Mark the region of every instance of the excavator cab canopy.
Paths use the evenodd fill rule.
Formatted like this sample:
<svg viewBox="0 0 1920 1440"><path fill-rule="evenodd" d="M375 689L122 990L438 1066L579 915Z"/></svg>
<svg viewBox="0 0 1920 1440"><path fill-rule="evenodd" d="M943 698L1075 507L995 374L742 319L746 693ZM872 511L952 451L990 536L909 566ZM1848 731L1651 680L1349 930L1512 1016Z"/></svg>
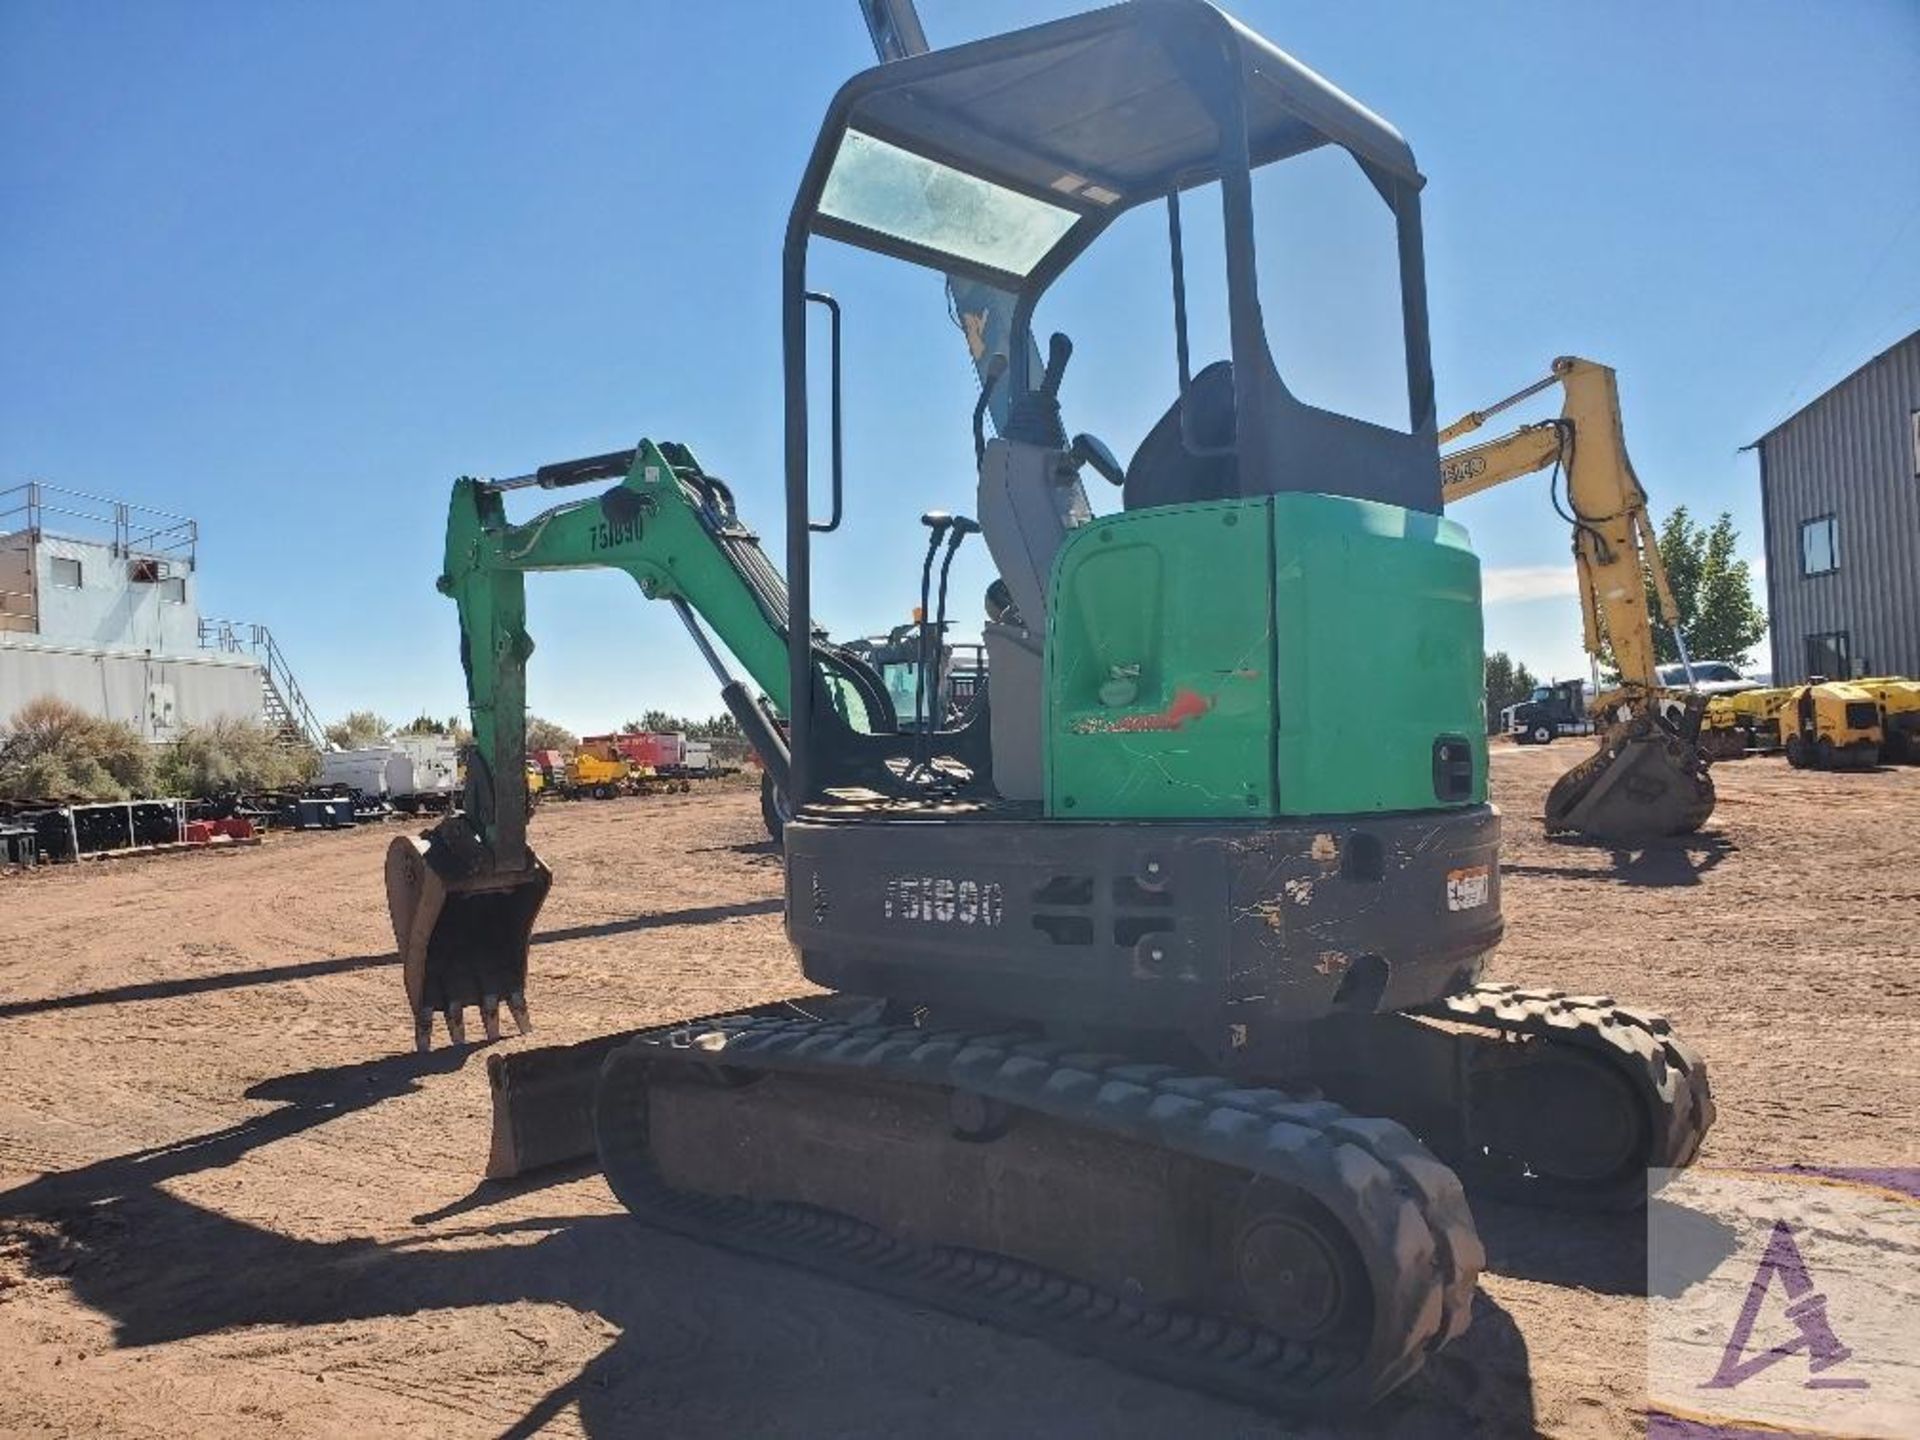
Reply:
<svg viewBox="0 0 1920 1440"><path fill-rule="evenodd" d="M1202 0L1139 0L1112 8L871 69L849 81L835 98L795 211L796 222L820 234L995 283L1014 293L1060 270L1121 212L1143 202L1334 143L1354 154L1378 186L1423 184L1408 144L1390 125L1260 37Z"/></svg>
<svg viewBox="0 0 1920 1440"><path fill-rule="evenodd" d="M1111 8L871 68L847 81L831 104L791 212L785 247L789 425L804 428L806 245L815 234L926 266L1015 296L1014 335L1005 338L1011 394L1034 387L1027 330L1038 297L1121 213L1214 181L1221 183L1243 493L1328 487L1329 476L1310 483L1301 472L1339 458L1351 431L1313 419L1365 424L1299 404L1280 381L1265 341L1255 274L1251 171L1332 144L1350 153L1391 212L1397 231L1411 433L1366 425L1375 449L1390 436L1406 441L1384 463L1377 453L1335 490L1436 512L1440 509L1418 199L1423 182L1406 141L1384 120L1204 0L1135 0Z"/></svg>
<svg viewBox="0 0 1920 1440"><path fill-rule="evenodd" d="M1180 393L1151 398L1153 412L1173 399L1186 454L1212 458L1214 497L1306 490L1372 500L1438 515L1441 499L1418 197L1423 182L1406 141L1381 118L1204 0L1134 0L1103 10L885 64L852 77L832 100L791 211L782 259L789 587L795 608L809 605L807 255L815 234L944 272L957 295L963 285L1013 298L1004 332L987 327L983 349L1005 355L1006 377L993 406L1038 387L1031 319L1041 294L1125 211L1158 200L1167 204ZM1275 365L1262 319L1256 264L1252 170L1328 146L1343 148L1364 172L1395 224L1407 401L1404 429L1319 409L1296 398ZM1179 194L1218 181L1221 204L1231 362L1188 374ZM804 752L811 655L792 641L797 752ZM997 356L975 352L983 378ZM840 481L836 448L834 515L839 515Z"/></svg>

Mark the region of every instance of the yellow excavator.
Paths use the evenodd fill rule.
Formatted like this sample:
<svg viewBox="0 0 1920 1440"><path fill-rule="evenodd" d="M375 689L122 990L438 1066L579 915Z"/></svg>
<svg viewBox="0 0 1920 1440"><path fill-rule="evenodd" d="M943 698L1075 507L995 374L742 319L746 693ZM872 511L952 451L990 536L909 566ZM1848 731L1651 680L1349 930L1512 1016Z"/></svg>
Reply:
<svg viewBox="0 0 1920 1440"><path fill-rule="evenodd" d="M1473 411L1439 432L1442 445L1478 430L1488 419L1557 384L1564 395L1561 415L1442 455L1443 504L1448 505L1522 476L1552 469L1552 504L1571 528L1587 652L1597 661L1608 660L1619 676L1619 683L1597 695L1590 708L1599 738L1597 752L1562 776L1549 791L1544 816L1548 832L1580 834L1603 841L1629 844L1696 831L1714 811L1715 794L1699 739L1705 697L1661 686L1647 579L1689 674L1691 670L1675 598L1659 553L1645 494L1626 452L1614 370L1578 357L1559 357L1546 377L1485 409Z"/></svg>

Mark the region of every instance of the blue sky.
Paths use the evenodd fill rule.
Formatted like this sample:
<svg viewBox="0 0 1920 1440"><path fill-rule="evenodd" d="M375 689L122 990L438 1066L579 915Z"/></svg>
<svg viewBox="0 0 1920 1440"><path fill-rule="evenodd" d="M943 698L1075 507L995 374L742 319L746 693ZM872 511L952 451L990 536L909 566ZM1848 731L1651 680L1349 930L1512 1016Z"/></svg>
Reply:
<svg viewBox="0 0 1920 1440"><path fill-rule="evenodd" d="M0 3L0 488L32 477L198 516L206 610L270 624L324 715L370 705L396 719L462 704L453 608L433 591L448 482L663 438L688 442L768 536L780 532L777 240L827 96L872 54L852 0L791 5L335 3ZM1445 417L1509 393L1570 352L1618 366L1634 459L1657 510L1731 511L1758 554L1756 466L1736 449L1920 321L1920 9L1907 0L1557 6L1240 3L1236 14L1400 127L1429 177L1425 209L1436 374ZM850 523L819 552L818 616L842 635L904 620L917 588L921 508L971 509L970 373L934 276L818 244L816 275L848 303ZM717 711L713 686L671 614L611 574L532 580L533 706L578 729L604 728L648 708ZM1040 319L1075 334L1067 423L1103 434L1124 458L1172 396L1164 336L1167 302L1158 256L1117 231ZM1367 398L1380 305L1361 278L1377 234L1331 176L1321 204L1278 210L1303 391ZM1460 506L1488 570L1488 640L1546 672L1583 673L1566 537L1538 480ZM920 0L932 42L953 43L1077 9L1056 0ZM956 572L956 614L971 618L984 572L976 555Z"/></svg>

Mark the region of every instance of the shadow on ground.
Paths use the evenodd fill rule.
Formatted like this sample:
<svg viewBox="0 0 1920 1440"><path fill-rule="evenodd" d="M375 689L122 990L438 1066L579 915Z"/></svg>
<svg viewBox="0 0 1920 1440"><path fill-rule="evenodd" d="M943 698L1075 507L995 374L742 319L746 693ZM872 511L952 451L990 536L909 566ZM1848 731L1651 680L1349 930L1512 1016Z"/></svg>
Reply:
<svg viewBox="0 0 1920 1440"><path fill-rule="evenodd" d="M286 983L399 964L395 951L374 954L338 957L126 985L36 999L0 1003L0 1019L17 1018L40 1013L113 1004L163 1000L231 989ZM536 933L529 943L539 945L610 936L680 925L702 925L730 919L780 914L784 901L774 898L643 914L605 922L549 929Z"/></svg>
<svg viewBox="0 0 1920 1440"><path fill-rule="evenodd" d="M762 860L767 859L777 859L783 862L784 850L780 844L770 839L691 848L688 852L692 854L711 853L728 854Z"/></svg>
<svg viewBox="0 0 1920 1440"><path fill-rule="evenodd" d="M1593 855L1595 864L1540 865L1521 862L1502 863L1502 874L1588 881L1607 880L1634 887L1670 888L1696 885L1739 847L1724 835L1710 834L1659 840L1634 849L1576 837L1551 837L1549 843L1571 852Z"/></svg>
<svg viewBox="0 0 1920 1440"><path fill-rule="evenodd" d="M1526 1344L1509 1316L1484 1293L1476 1296L1473 1326L1420 1376L1363 1419L1302 1431L1246 1410L807 1274L717 1251L604 1214L565 1214L458 1229L423 1229L418 1239L303 1241L183 1201L162 1183L236 1161L254 1150L403 1094L462 1067L470 1051L442 1051L291 1074L254 1086L249 1098L279 1102L273 1111L204 1135L43 1177L0 1195L0 1229L16 1232L35 1271L62 1276L80 1301L110 1319L120 1348L160 1345L244 1327L319 1325L533 1301L599 1315L619 1330L613 1342L500 1430L506 1436L531 1435L572 1405L588 1433L811 1435L1333 1434L1389 1436L1532 1433L1532 1386ZM536 1190L552 1180L497 1186L492 1204Z"/></svg>
<svg viewBox="0 0 1920 1440"><path fill-rule="evenodd" d="M1475 1198L1471 1205L1487 1254L1487 1269L1493 1273L1604 1294L1643 1297L1650 1293L1648 1254L1649 1211L1606 1213L1543 1212L1539 1209ZM1710 1217L1682 1210L1655 1199L1651 1213L1667 1225L1672 1236L1685 1224L1687 1240L1682 1252L1699 1265L1698 1273L1662 1276L1663 1293L1675 1293L1704 1276L1733 1251L1737 1238L1730 1227Z"/></svg>

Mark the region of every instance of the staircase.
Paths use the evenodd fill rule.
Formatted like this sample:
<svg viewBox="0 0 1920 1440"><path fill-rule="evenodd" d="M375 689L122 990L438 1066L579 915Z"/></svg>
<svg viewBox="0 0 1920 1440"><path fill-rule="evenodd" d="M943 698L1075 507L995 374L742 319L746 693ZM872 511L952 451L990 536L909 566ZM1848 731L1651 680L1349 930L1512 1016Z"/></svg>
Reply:
<svg viewBox="0 0 1920 1440"><path fill-rule="evenodd" d="M290 667L267 627L254 623L202 618L198 631L201 649L248 656L257 663L261 680L263 709L268 726L291 739L297 739L317 750L325 748L324 730L290 671Z"/></svg>

